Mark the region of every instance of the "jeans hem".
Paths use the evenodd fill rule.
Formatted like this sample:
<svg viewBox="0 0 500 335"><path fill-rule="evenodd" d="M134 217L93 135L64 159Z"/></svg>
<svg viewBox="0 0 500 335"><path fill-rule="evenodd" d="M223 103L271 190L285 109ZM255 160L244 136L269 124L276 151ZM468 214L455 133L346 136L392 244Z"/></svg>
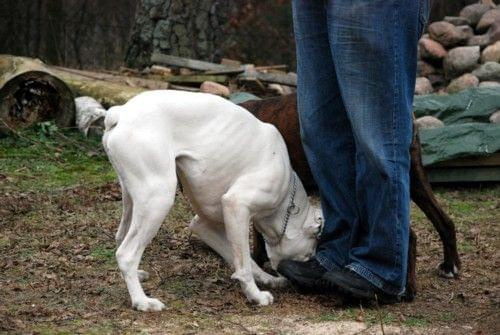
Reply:
<svg viewBox="0 0 500 335"><path fill-rule="evenodd" d="M321 254L322 253L317 253L315 256L316 260L328 271L337 270L341 269L340 268L337 264L333 262L329 259Z"/></svg>
<svg viewBox="0 0 500 335"><path fill-rule="evenodd" d="M353 271L365 279L385 293L396 296L401 296L405 293L405 288L400 289L383 281L381 278L374 274L369 270L361 265L354 263L346 266L349 269Z"/></svg>

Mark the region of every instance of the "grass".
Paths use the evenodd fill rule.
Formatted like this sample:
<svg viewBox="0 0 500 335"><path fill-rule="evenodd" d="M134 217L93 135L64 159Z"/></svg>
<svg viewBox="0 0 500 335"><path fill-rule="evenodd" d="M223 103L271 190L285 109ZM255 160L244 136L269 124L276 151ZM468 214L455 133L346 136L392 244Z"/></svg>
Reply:
<svg viewBox="0 0 500 335"><path fill-rule="evenodd" d="M423 327L428 326L430 322L427 318L423 317L419 317L417 316L415 317L408 317L404 319L403 324L409 327Z"/></svg>
<svg viewBox="0 0 500 335"><path fill-rule="evenodd" d="M113 249L107 248L103 246L97 246L91 253L90 255L94 260L99 261L108 262L113 264L117 264L115 262L115 250Z"/></svg>
<svg viewBox="0 0 500 335"><path fill-rule="evenodd" d="M298 328L304 333L322 334L329 325L345 322L360 322L368 327L367 334L378 329L381 318L384 325L441 333L445 325L451 333L463 334L472 332L495 333L497 304L494 297L498 289L499 276L496 272L498 236L500 185L436 187L436 197L456 223L459 250L463 264L462 279L445 280L436 276L435 268L441 260L442 253L437 234L423 213L412 204L411 218L418 237L418 294L415 302L384 306L344 306L336 297L300 295L292 289L272 290L276 302L270 307L258 308L246 302L237 283L230 279L232 271L223 261L191 235L187 227L194 213L180 192L174 206L153 242L146 250L141 267L150 273L151 279L144 283L144 291L166 303L168 309L161 313L139 313L131 310L125 285L116 267L114 236L121 214L120 192L115 174L97 139L86 139L76 132L45 127L23 130L17 136L0 138L0 332L55 334L90 333L187 333L248 334L252 333L295 334Z"/></svg>
<svg viewBox="0 0 500 335"><path fill-rule="evenodd" d="M50 132L46 134L35 128L19 131L18 136L11 136L0 139L0 173L9 177L11 183L16 185L17 189L21 191L33 190L37 191L84 184L90 186L116 180L116 175L99 144L100 140L94 138L85 140L81 134L70 130Z"/></svg>

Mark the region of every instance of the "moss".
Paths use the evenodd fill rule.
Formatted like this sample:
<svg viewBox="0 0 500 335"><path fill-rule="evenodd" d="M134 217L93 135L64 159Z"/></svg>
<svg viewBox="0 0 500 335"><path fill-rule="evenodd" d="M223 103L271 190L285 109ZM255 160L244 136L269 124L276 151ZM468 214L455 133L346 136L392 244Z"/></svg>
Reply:
<svg viewBox="0 0 500 335"><path fill-rule="evenodd" d="M18 136L5 137L0 139L0 171L7 179L6 187L22 191L34 190L38 191L42 190L46 191L78 184L91 185L96 185L111 181L116 180L116 175L109 162L97 139L86 139L78 133L73 131L57 131L49 134L45 134L36 129L29 129L20 132Z"/></svg>

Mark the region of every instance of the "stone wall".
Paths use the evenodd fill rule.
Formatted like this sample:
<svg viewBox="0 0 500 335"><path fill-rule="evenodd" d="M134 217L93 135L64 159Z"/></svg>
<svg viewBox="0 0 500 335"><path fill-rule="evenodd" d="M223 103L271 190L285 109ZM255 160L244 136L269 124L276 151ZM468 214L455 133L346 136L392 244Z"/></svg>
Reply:
<svg viewBox="0 0 500 335"><path fill-rule="evenodd" d="M419 42L419 55L417 84L415 94L426 94L434 92L447 93L454 93L467 88L478 86L500 86L500 7L492 3L488 4L476 3L465 7L460 11L459 16L447 16L441 21L431 23L428 27L428 31Z"/></svg>

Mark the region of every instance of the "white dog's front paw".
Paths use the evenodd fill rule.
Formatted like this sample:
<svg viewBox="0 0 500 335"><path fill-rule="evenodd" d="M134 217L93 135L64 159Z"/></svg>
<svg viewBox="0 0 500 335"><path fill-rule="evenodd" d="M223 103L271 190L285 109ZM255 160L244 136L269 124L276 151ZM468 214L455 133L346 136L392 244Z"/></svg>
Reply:
<svg viewBox="0 0 500 335"><path fill-rule="evenodd" d="M273 303L273 297L271 293L267 291L261 291L257 293L257 295L251 300L256 303L260 306L267 306Z"/></svg>
<svg viewBox="0 0 500 335"><path fill-rule="evenodd" d="M164 310L165 306L160 300L153 298L148 298L146 297L145 299L138 301L134 302L132 305L134 309L147 312L150 311L159 311Z"/></svg>
<svg viewBox="0 0 500 335"><path fill-rule="evenodd" d="M147 271L139 270L137 271L139 280L140 281L142 282L148 280L150 276L148 272Z"/></svg>

